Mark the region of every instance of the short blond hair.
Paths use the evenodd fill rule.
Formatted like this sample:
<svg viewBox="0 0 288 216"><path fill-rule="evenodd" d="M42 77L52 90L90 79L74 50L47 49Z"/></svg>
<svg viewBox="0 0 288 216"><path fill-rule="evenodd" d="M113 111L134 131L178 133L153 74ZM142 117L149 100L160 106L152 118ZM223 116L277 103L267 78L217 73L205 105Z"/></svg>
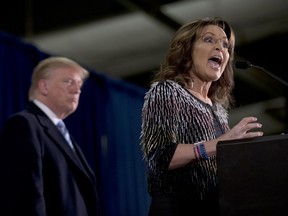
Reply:
<svg viewBox="0 0 288 216"><path fill-rule="evenodd" d="M31 80L31 85L29 91L29 101L33 100L36 96L38 87L38 81L42 79L46 79L50 75L51 71L52 71L58 68L68 67L73 68L79 68L82 73L82 81L86 80L89 76L89 72L84 68L74 61L68 58L64 57L49 57L39 62L34 69L33 72Z"/></svg>

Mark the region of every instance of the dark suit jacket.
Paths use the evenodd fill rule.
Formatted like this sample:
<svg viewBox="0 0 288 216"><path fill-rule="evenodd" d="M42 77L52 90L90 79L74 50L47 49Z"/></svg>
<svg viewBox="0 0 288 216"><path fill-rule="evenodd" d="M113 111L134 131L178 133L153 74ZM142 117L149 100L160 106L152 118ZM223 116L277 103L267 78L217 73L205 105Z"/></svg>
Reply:
<svg viewBox="0 0 288 216"><path fill-rule="evenodd" d="M91 216L99 215L99 208L96 187L96 180L94 175L85 159L81 150L74 140L75 152L70 148L64 138L50 119L33 103L29 103L26 110L25 110L10 117L0 132L0 215L7 216L18 216L22 215L33 216Z"/></svg>

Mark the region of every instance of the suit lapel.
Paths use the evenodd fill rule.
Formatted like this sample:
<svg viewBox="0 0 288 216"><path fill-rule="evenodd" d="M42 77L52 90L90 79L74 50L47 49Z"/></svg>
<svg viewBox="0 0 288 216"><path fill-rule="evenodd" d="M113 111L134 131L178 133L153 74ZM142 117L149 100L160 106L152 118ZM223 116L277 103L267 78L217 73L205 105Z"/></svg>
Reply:
<svg viewBox="0 0 288 216"><path fill-rule="evenodd" d="M47 135L51 140L59 149L65 156L68 160L69 160L81 170L88 176L91 177L89 166L88 167L84 157L81 150L76 143L73 138L72 138L75 149L75 152L74 152L58 129L44 112L33 103L32 102L28 105L27 110L28 110L32 113L34 113L39 121L39 123L43 128ZM80 158L78 158L78 155L80 155Z"/></svg>

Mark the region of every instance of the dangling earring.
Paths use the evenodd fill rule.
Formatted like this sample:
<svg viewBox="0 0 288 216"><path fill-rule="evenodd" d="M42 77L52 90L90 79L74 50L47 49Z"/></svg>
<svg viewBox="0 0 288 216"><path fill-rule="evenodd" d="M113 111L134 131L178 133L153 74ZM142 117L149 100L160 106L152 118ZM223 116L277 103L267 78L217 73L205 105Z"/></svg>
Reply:
<svg viewBox="0 0 288 216"><path fill-rule="evenodd" d="M189 89L192 90L194 86L194 82L191 78L191 80L189 84Z"/></svg>

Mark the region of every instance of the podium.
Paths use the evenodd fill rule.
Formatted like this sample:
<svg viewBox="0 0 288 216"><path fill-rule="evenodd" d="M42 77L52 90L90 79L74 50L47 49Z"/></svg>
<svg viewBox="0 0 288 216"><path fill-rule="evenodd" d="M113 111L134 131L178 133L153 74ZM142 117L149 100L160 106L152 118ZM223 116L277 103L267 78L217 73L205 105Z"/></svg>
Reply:
<svg viewBox="0 0 288 216"><path fill-rule="evenodd" d="M219 187L219 198L220 212L221 216L279 216L288 215L288 134L282 135L273 135L254 138L233 140L227 141L222 141L217 144L217 160Z"/></svg>

